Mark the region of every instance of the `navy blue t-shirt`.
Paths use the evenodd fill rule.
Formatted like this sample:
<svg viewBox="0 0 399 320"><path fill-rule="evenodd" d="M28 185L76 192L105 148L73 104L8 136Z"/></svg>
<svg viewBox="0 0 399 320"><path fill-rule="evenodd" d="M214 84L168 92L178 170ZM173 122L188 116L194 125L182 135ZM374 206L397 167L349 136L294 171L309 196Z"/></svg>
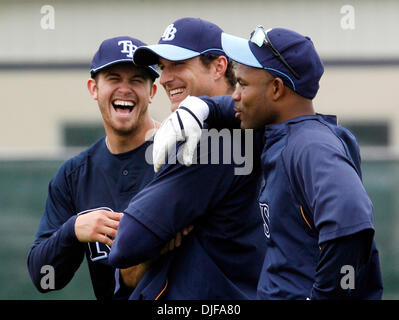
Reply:
<svg viewBox="0 0 399 320"><path fill-rule="evenodd" d="M382 295L382 283L378 252L374 241L373 206L362 184L359 147L354 136L347 129L337 125L336 116L317 115L303 116L278 124L265 126L263 138L255 139L255 143L263 146L261 161L263 181L259 196L259 206L262 213L264 232L264 241L268 244L258 288L259 299L323 299L327 298L342 299L352 298L359 299L380 299ZM215 98L203 98L210 108L209 116L206 122L213 127L238 127L240 122L234 117L234 102L229 95ZM347 267L349 262L356 266L356 285L348 291L340 287L343 276L336 267Z"/></svg>
<svg viewBox="0 0 399 320"><path fill-rule="evenodd" d="M34 242L28 254L28 267L32 280L39 291L46 292L40 285L40 281L43 276L40 272L43 265L52 265L55 270L55 289L60 289L67 285L82 262L85 252L87 259L93 287L97 299L111 299L115 288L114 274L116 270L108 264L108 255L110 248L106 245L98 242L92 243L82 243L77 240L74 230L74 225L77 214L101 208L118 212L123 212L132 197L148 183L154 176L153 164L145 162L146 148L152 145L152 141L148 141L132 151L116 155L109 153L103 137L86 150L65 162L60 168L49 184L48 193L44 214L39 225Z"/></svg>
<svg viewBox="0 0 399 320"><path fill-rule="evenodd" d="M219 155L218 159L221 163L224 156L224 164L211 164L211 147L205 152L198 152L198 164L187 167L178 163L164 165L153 181L134 197L126 210L110 253L110 262L121 268L148 259L155 259L150 270L145 275L130 298L137 299L255 299L257 285L265 252L265 245L261 218L257 202L257 195L259 191L259 166L255 163L250 175L237 175L235 169L240 166L232 158L232 148L228 153L231 164L226 163L226 151L223 155L223 148L228 142L222 139L218 147ZM176 233L189 224L195 225L193 231L183 239L182 245L166 255L157 257L157 253L163 244L175 237ZM205 157L209 160L206 165L200 157Z"/></svg>

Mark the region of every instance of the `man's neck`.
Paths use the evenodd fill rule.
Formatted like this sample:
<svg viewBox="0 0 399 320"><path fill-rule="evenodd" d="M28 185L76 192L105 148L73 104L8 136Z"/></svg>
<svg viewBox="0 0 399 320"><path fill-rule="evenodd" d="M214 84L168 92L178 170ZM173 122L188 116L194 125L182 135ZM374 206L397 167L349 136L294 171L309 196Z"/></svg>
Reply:
<svg viewBox="0 0 399 320"><path fill-rule="evenodd" d="M222 80L216 84L213 88L212 92L210 96L219 96L226 95L230 95L235 91L229 86L228 86L224 79L220 79Z"/></svg>
<svg viewBox="0 0 399 320"><path fill-rule="evenodd" d="M128 135L119 135L113 132L108 132L105 140L108 150L113 154L119 154L128 152L135 149L140 146L146 141L150 139L155 133L156 129L159 128L160 124L152 119L149 116L147 120L138 127L132 133Z"/></svg>
<svg viewBox="0 0 399 320"><path fill-rule="evenodd" d="M302 116L308 115L312 115L316 114L314 109L312 100L301 97L294 95L290 99L286 101L285 105L281 106L280 109L281 111L277 123L281 123L286 121L292 119Z"/></svg>

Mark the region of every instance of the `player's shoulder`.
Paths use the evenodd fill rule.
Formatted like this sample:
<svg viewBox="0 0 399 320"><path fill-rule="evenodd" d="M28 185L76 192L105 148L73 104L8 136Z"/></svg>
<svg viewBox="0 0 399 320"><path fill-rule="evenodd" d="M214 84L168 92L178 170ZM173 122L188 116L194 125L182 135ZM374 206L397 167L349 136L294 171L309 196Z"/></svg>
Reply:
<svg viewBox="0 0 399 320"><path fill-rule="evenodd" d="M297 158L305 155L314 158L324 157L339 154L356 162L360 162L360 152L358 143L354 135L347 129L339 125L335 116L316 115L308 118L303 121L298 121L292 124L289 129L286 147L284 152L285 156Z"/></svg>
<svg viewBox="0 0 399 320"><path fill-rule="evenodd" d="M335 118L330 118L333 116L313 116L311 117L306 117L301 120L295 121L289 126L287 144L293 146L298 152L298 150L312 146L325 145L338 146L341 144L338 129Z"/></svg>
<svg viewBox="0 0 399 320"><path fill-rule="evenodd" d="M87 148L83 150L74 156L65 161L61 166L58 173L67 176L69 176L79 170L86 166L90 158L99 152L103 152L106 148L105 147L104 136L95 142Z"/></svg>
<svg viewBox="0 0 399 320"><path fill-rule="evenodd" d="M209 105L208 106L212 108L212 106L216 105L223 106L230 106L234 105L234 100L233 100L231 95L222 95L220 96L211 96L213 97L207 96L200 96L199 98Z"/></svg>

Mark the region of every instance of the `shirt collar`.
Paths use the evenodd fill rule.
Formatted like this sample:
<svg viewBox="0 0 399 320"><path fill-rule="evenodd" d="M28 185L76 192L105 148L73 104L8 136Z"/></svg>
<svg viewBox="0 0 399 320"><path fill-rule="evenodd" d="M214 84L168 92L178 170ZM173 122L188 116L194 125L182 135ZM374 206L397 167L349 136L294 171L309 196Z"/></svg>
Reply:
<svg viewBox="0 0 399 320"><path fill-rule="evenodd" d="M268 125L265 126L265 134L266 136L284 134L286 131L289 125L309 120L317 120L322 122L326 122L333 125L337 125L337 117L334 115L326 115L317 113L314 115L306 115L297 117L278 124L274 124Z"/></svg>

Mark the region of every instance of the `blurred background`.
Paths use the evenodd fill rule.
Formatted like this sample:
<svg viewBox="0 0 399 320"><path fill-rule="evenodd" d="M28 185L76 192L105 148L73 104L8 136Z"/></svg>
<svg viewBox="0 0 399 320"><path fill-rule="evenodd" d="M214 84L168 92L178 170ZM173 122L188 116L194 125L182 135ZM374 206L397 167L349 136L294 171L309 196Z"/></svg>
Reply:
<svg viewBox="0 0 399 320"><path fill-rule="evenodd" d="M187 16L204 18L218 24L225 32L247 38L258 23L267 28L286 27L311 37L325 64L325 73L321 81L319 94L314 101L316 110L321 113L337 115L341 123L351 129L358 139L361 147L364 186L373 202L375 211L376 240L380 253L385 290L383 299L399 299L399 37L399 1L390 0L370 1L303 0L295 1L284 0L272 1L205 0L199 1L179 0L169 1L153 0L111 1L70 0L14 1L0 0L0 97L2 101L0 127L0 299L94 299L86 263L83 263L72 282L62 291L45 294L38 293L30 280L26 264L26 257L44 208L48 183L62 162L81 151L104 134L101 117L97 105L91 98L86 87L91 59L103 39L121 35L130 35L150 44L157 43L167 25L177 19ZM154 118L161 120L169 114L169 104L163 89L159 88L157 95L150 108Z"/></svg>

